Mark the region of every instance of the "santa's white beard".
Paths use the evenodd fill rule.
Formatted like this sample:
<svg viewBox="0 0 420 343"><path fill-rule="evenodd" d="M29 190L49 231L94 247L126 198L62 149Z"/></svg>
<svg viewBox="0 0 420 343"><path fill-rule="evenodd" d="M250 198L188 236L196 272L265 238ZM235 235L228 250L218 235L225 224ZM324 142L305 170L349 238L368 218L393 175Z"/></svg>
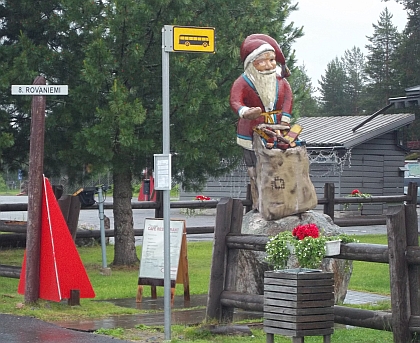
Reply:
<svg viewBox="0 0 420 343"><path fill-rule="evenodd" d="M265 111L273 111L274 105L276 98L276 87L277 83L276 78L276 70L265 72L260 72L250 63L244 72L254 85L259 96L262 102L265 107Z"/></svg>

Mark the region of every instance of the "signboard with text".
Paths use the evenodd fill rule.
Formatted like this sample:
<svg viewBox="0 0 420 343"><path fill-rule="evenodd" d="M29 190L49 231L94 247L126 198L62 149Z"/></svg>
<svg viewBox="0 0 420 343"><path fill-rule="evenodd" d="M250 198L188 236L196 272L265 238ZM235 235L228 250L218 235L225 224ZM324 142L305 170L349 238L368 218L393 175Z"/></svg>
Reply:
<svg viewBox="0 0 420 343"><path fill-rule="evenodd" d="M139 276L139 278L164 279L164 223L162 219L145 219L142 249ZM170 220L170 257L171 263L170 268L171 280L176 280L178 270L182 240L185 222L184 220Z"/></svg>
<svg viewBox="0 0 420 343"><path fill-rule="evenodd" d="M154 186L156 190L171 190L171 183L172 179L171 168L171 154L154 154L154 162L155 182Z"/></svg>
<svg viewBox="0 0 420 343"><path fill-rule="evenodd" d="M11 85L11 95L29 95L33 96L54 95L68 95L68 85Z"/></svg>

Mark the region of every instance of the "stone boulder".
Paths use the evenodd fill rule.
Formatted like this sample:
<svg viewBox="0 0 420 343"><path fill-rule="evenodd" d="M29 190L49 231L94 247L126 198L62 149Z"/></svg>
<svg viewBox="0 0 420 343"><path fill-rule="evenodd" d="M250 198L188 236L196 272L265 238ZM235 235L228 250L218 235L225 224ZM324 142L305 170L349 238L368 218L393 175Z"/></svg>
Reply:
<svg viewBox="0 0 420 343"><path fill-rule="evenodd" d="M273 236L280 232L287 231L291 231L298 225L311 223L315 223L319 228L323 230L326 236L336 235L343 233L339 226L335 225L329 216L313 211L307 211L299 214L286 217L278 220L266 221L258 211L251 211L244 215L241 234L248 234ZM261 251L240 250L238 259L237 280L236 287L237 291L251 294L264 294L264 272L271 269L265 260L266 253ZM352 261L330 258L324 258L321 269L325 271L334 273L334 288L335 304L340 303L344 301L353 268Z"/></svg>

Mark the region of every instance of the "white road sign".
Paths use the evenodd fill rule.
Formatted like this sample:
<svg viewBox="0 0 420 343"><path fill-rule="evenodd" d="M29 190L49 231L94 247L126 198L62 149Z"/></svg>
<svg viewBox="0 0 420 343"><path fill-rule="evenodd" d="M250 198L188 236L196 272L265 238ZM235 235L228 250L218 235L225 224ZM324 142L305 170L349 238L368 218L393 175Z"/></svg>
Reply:
<svg viewBox="0 0 420 343"><path fill-rule="evenodd" d="M68 95L68 85L11 85L11 95L30 95L34 96L49 95Z"/></svg>

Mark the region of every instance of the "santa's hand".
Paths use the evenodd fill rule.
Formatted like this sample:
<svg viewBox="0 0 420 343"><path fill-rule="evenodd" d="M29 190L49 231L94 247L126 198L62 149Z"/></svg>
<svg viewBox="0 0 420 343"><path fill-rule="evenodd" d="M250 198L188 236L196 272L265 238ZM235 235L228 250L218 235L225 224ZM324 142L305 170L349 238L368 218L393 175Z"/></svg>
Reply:
<svg viewBox="0 0 420 343"><path fill-rule="evenodd" d="M261 115L262 111L260 107L251 107L243 113L243 118L251 120L253 120L257 118Z"/></svg>

